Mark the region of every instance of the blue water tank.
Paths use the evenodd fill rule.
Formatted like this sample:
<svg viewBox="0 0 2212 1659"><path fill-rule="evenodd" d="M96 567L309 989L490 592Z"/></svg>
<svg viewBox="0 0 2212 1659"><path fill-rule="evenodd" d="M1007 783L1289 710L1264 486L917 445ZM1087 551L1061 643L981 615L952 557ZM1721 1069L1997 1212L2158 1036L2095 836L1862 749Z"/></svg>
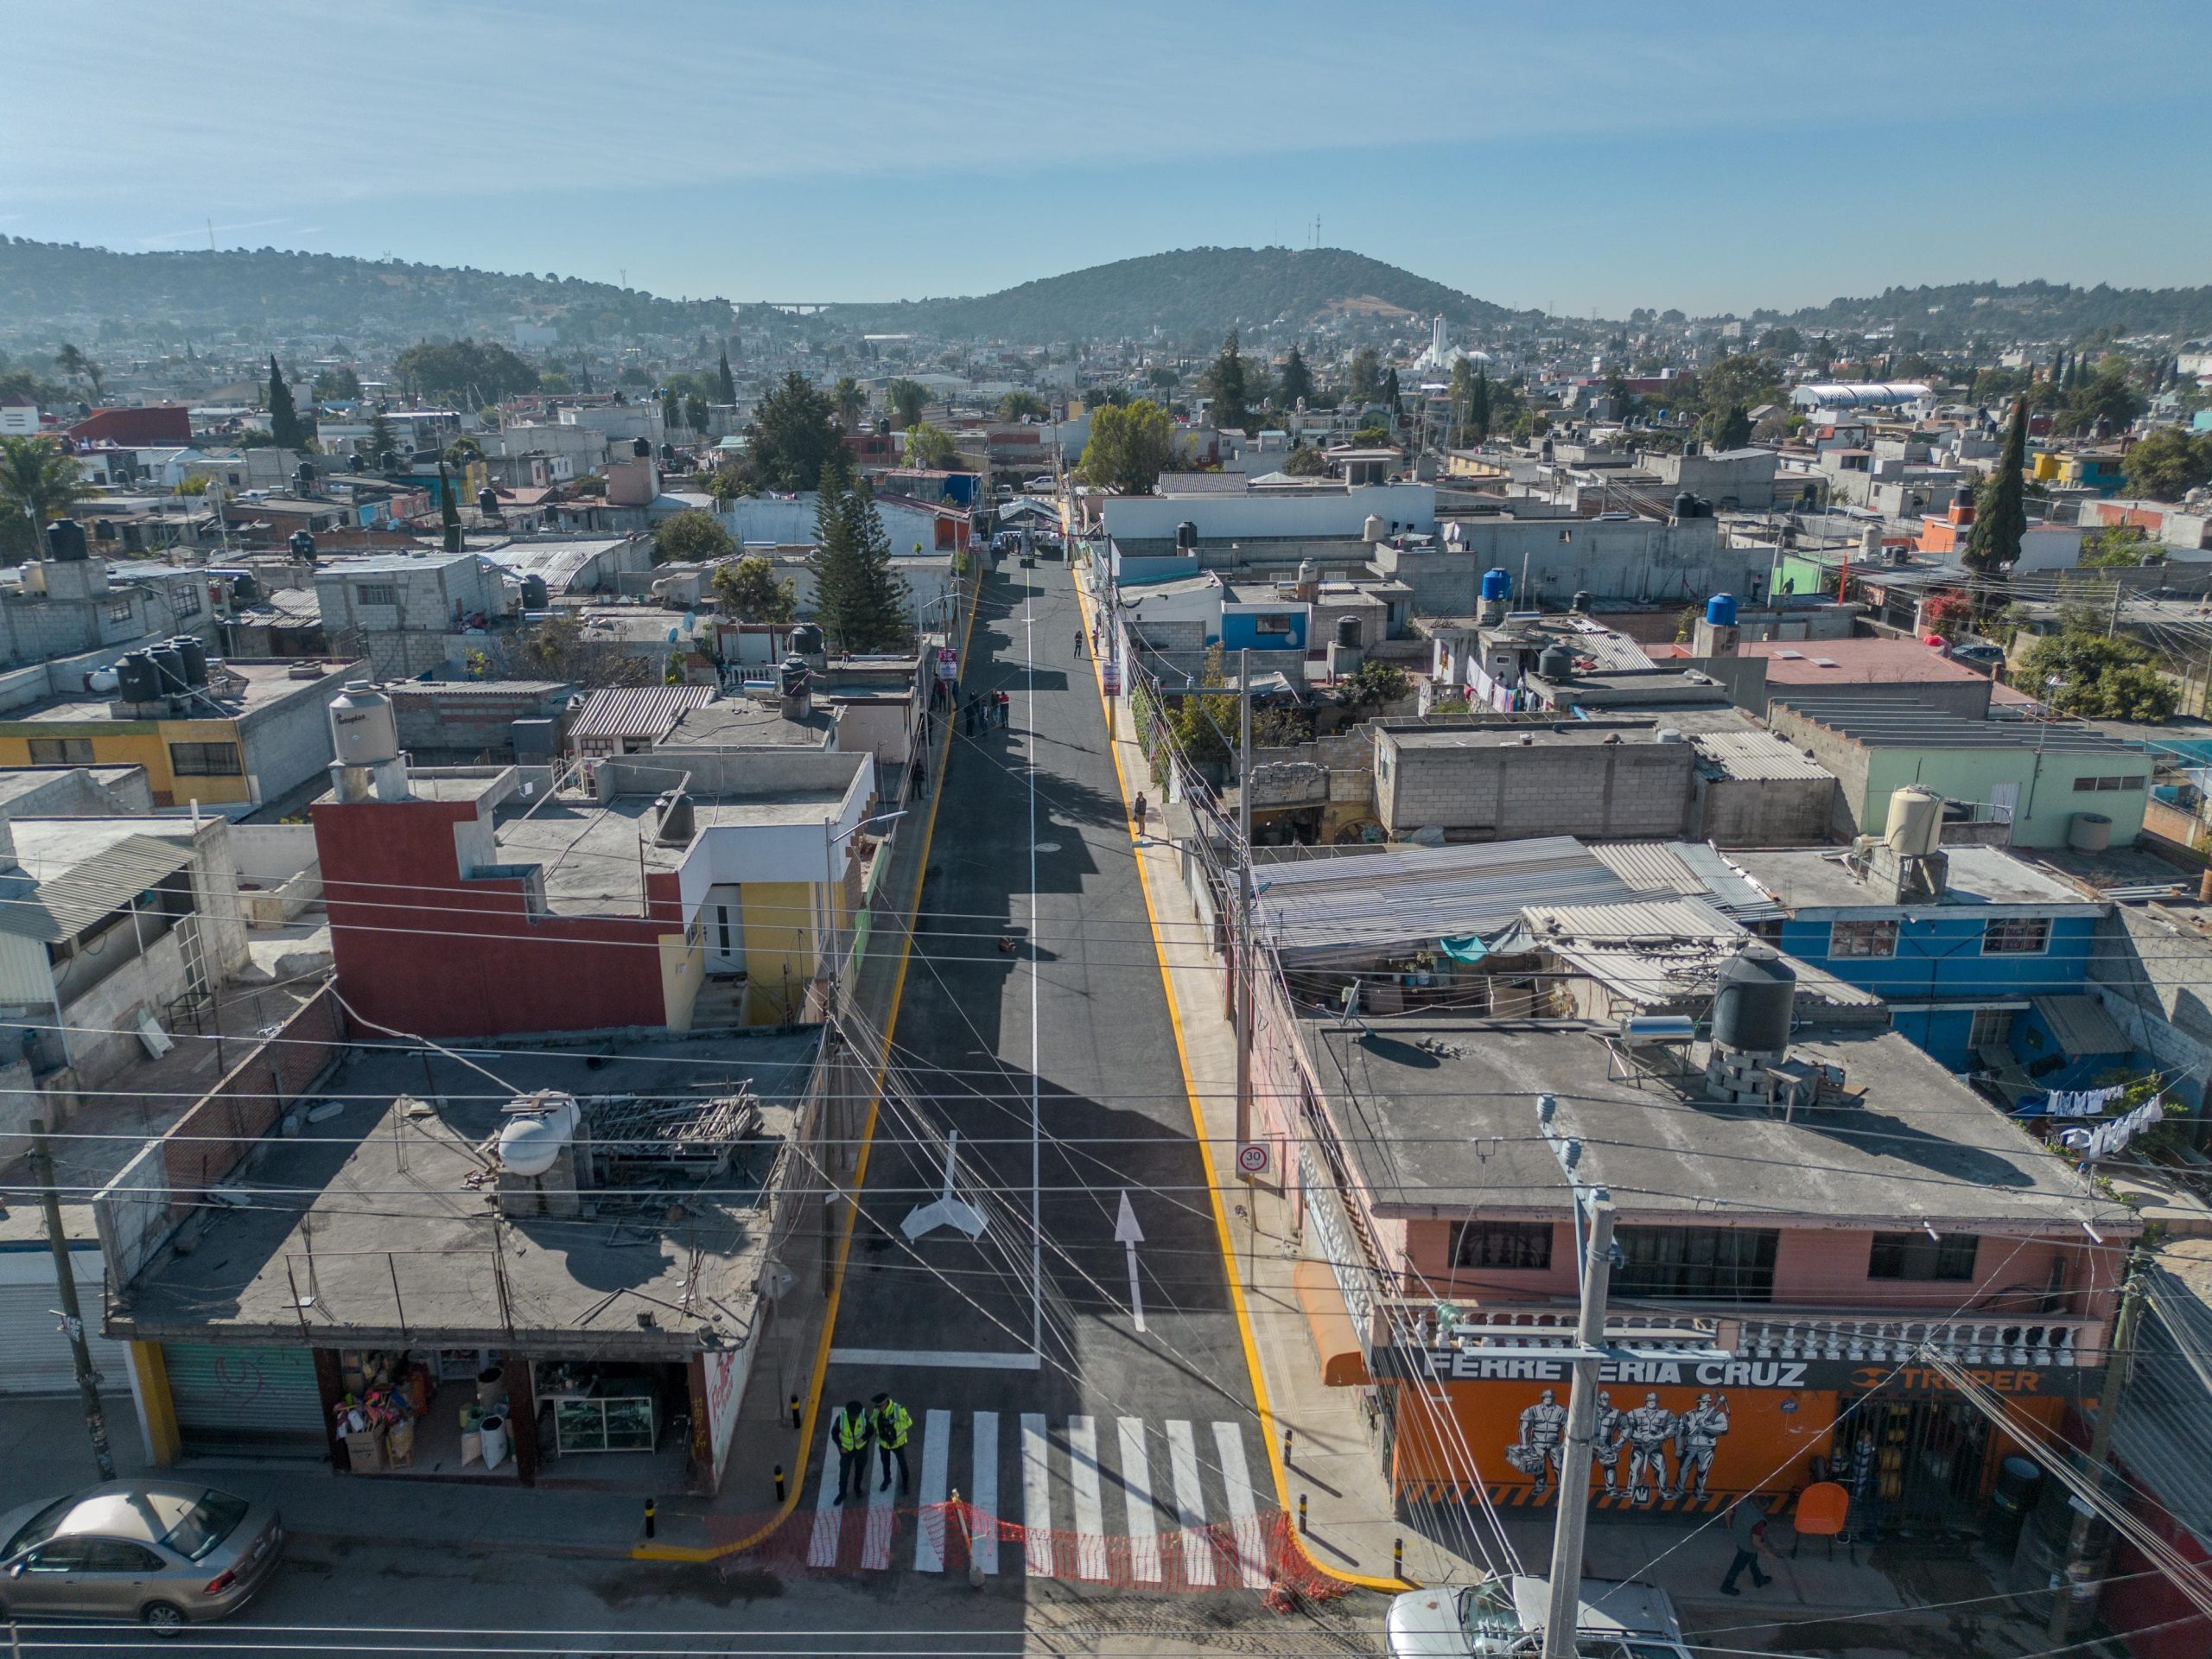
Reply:
<svg viewBox="0 0 2212 1659"><path fill-rule="evenodd" d="M1493 568L1484 574L1481 585L1481 597L1486 602L1509 601L1511 594L1512 583L1510 573L1503 568Z"/></svg>
<svg viewBox="0 0 2212 1659"><path fill-rule="evenodd" d="M1738 601L1732 594L1726 593L1713 594L1709 600L1706 610L1706 621L1716 626L1734 626L1738 614Z"/></svg>

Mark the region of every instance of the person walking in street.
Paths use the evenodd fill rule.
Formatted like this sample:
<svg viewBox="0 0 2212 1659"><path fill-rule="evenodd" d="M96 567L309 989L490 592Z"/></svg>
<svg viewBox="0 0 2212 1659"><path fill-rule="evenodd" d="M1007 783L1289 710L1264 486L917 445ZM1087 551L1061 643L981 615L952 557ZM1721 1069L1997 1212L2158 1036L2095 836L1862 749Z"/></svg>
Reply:
<svg viewBox="0 0 2212 1659"><path fill-rule="evenodd" d="M1722 1593L1731 1596L1740 1595L1736 1580L1748 1567L1755 1587L1764 1588L1773 1580L1758 1564L1760 1554L1776 1554L1767 1541L1768 1522L1764 1502L1757 1492L1745 1494L1729 1511L1728 1531L1735 1553L1719 1588Z"/></svg>
<svg viewBox="0 0 2212 1659"><path fill-rule="evenodd" d="M1073 647L1073 657L1078 660L1083 657L1085 645L1085 635L1084 631L1079 626L1074 632Z"/></svg>
<svg viewBox="0 0 2212 1659"><path fill-rule="evenodd" d="M894 1456L898 1465L899 1493L905 1495L912 1484L906 1449L913 1419L906 1408L886 1393L878 1393L873 1402L872 1427L881 1460L881 1482L879 1490L887 1490L891 1483L891 1473Z"/></svg>
<svg viewBox="0 0 2212 1659"><path fill-rule="evenodd" d="M963 734L973 738L976 734L977 700L974 695L970 693L963 705Z"/></svg>
<svg viewBox="0 0 2212 1659"><path fill-rule="evenodd" d="M849 1401L832 1415L831 1433L839 1454L838 1487L835 1503L842 1506L849 1490L855 1497L865 1493L869 1448L873 1434L872 1418L857 1400Z"/></svg>

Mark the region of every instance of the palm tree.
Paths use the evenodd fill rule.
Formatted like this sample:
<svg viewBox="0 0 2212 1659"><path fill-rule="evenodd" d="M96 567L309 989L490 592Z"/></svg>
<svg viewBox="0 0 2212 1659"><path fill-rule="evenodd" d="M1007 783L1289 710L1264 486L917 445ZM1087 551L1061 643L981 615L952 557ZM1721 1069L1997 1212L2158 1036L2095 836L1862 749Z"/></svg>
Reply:
<svg viewBox="0 0 2212 1659"><path fill-rule="evenodd" d="M77 464L49 439L28 437L0 437L0 546L22 557L36 554L47 523L65 515L86 493Z"/></svg>
<svg viewBox="0 0 2212 1659"><path fill-rule="evenodd" d="M836 409L842 428L850 429L868 406L868 393L852 376L843 376L836 382L830 394L830 400Z"/></svg>
<svg viewBox="0 0 2212 1659"><path fill-rule="evenodd" d="M66 343L54 359L54 365L72 379L83 379L90 385L92 402L96 404L100 400L104 372L99 365L86 355L74 343Z"/></svg>

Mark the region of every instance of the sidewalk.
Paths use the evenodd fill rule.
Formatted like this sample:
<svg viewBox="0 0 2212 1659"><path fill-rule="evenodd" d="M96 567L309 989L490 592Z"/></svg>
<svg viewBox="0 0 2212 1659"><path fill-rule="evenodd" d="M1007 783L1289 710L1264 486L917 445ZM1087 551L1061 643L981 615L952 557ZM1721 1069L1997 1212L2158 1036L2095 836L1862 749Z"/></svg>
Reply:
<svg viewBox="0 0 2212 1659"><path fill-rule="evenodd" d="M1306 1504L1306 1549L1314 1566L1328 1574L1376 1590L1474 1581L1489 1574L1483 1561L1435 1538L1397 1510L1382 1447L1368 1421L1362 1388L1325 1385L1307 1319L1290 1284L1294 1263L1324 1258L1292 1229L1289 1198L1262 1186L1236 1191L1228 1154L1235 1145L1235 1028L1222 1011L1220 959L1202 942L1175 849L1164 839L1136 842L1186 1077L1223 1206L1223 1239L1244 1327L1279 1503L1292 1516ZM1797 1560L1769 1563L1777 1580L1770 1589L1735 1600L1717 1594L1732 1549L1722 1526L1688 1527L1592 1516L1585 1561L1593 1576L1644 1577L1668 1588L1695 1623L1710 1625L1911 1608L1916 1600L1859 1551L1856 1563L1819 1545ZM1527 1571L1548 1573L1554 1517L1550 1510L1499 1512L1503 1527ZM1138 788L1157 797L1124 695L1111 701L1114 746L1125 798ZM1088 611L1096 606L1081 564L1077 582ZM1393 1554L1403 1544L1402 1575Z"/></svg>

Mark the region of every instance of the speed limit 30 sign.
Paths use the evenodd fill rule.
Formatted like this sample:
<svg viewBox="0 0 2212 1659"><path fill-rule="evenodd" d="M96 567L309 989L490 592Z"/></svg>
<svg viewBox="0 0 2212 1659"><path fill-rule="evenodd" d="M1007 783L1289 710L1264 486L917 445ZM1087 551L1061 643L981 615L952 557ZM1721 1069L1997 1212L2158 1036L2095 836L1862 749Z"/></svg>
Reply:
<svg viewBox="0 0 2212 1659"><path fill-rule="evenodd" d="M1236 1162L1239 1172L1247 1176L1262 1175L1268 1170L1271 1161L1270 1149L1267 1142L1242 1142L1237 1149Z"/></svg>

